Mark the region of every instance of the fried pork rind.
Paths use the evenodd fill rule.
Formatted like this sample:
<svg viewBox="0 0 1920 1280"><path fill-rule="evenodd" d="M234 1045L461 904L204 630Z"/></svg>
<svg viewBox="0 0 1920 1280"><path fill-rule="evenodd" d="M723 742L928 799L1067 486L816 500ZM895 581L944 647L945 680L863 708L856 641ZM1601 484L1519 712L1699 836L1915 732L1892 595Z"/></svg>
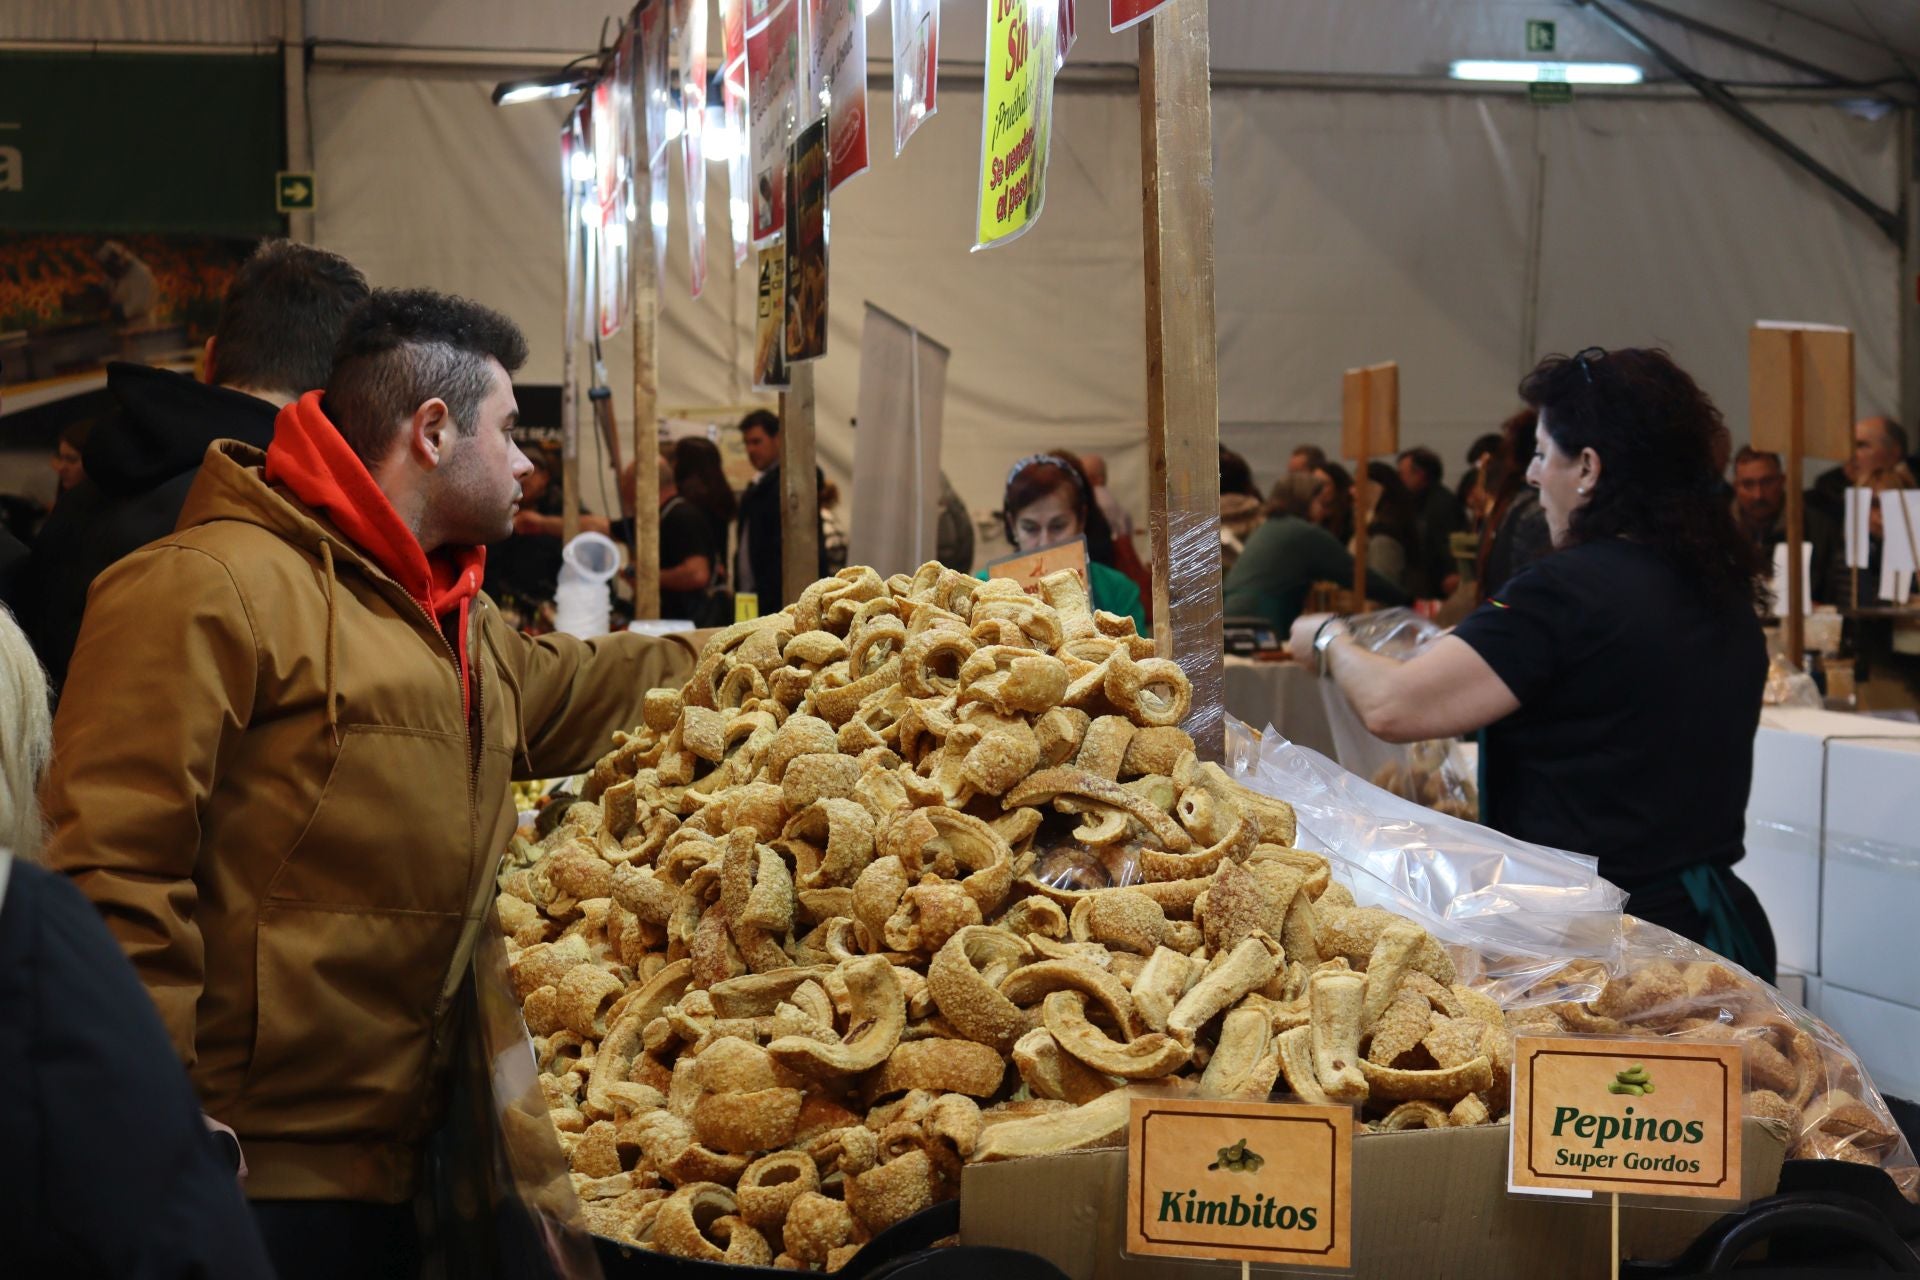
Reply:
<svg viewBox="0 0 1920 1280"><path fill-rule="evenodd" d="M1127 1081L1177 1077L1217 1097L1351 1097L1375 1123L1443 1122L1482 1123L1503 1106L1507 1030L1498 1007L1462 987L1437 942L1384 912L1358 910L1322 856L1293 849L1293 812L1195 759L1193 739L1176 726L1191 695L1184 675L1120 618L1095 613L1076 574L1054 575L1038 596L933 566L890 580L858 568L811 586L792 610L718 633L683 689L650 691L641 718L588 775L587 797L541 845L510 849L494 914L542 1068L540 1082L596 1233L706 1261L817 1268L843 1264L874 1232L957 1192L962 1164L1113 1143L1125 1130ZM1796 1115L1828 1098L1805 1143L1866 1149L1880 1137L1836 1091L1855 1082L1814 1077L1788 1029L1760 1027L1754 1055ZM1725 990L1724 974L1681 968L1671 975L1692 996Z"/></svg>

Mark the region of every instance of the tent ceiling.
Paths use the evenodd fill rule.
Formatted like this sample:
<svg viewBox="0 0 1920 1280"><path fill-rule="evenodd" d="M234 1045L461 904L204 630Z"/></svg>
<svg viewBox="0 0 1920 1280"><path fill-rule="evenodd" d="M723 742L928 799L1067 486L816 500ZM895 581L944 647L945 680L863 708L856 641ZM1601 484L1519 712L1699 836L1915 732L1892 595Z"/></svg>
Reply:
<svg viewBox="0 0 1920 1280"><path fill-rule="evenodd" d="M1223 71L1423 77L1441 74L1453 58L1523 56L1525 23L1534 17L1557 20L1561 57L1645 60L1579 0L1222 0L1212 6L1215 63ZM325 44L572 54L593 47L605 18L626 6L610 0L306 0L306 36ZM1856 80L1914 75L1920 66L1920 5L1913 0L1661 0L1669 8ZM0 4L0 40L68 40L200 43L270 43L280 38L283 0L71 0L61 4ZM1776 81L1795 79L1778 65L1632 8L1636 0L1605 0L1691 63L1717 77ZM1099 19L1101 0L1082 0L1081 43L1074 58L1089 63L1133 61L1135 40L1106 33ZM955 63L977 60L986 0L946 0L946 47ZM875 33L876 55L886 47Z"/></svg>

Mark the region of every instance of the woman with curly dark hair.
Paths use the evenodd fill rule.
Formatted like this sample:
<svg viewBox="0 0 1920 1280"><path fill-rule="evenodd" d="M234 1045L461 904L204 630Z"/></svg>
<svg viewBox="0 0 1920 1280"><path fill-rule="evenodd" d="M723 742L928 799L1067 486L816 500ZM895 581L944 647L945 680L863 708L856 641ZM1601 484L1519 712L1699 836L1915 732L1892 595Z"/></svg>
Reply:
<svg viewBox="0 0 1920 1280"><path fill-rule="evenodd" d="M1292 631L1295 655L1332 675L1374 733L1400 743L1484 731L1484 816L1490 825L1526 841L1594 855L1603 876L1629 891L1628 912L1695 939L1772 981L1775 951L1764 910L1730 868L1742 857L1752 754L1768 660L1755 606L1766 597L1757 557L1716 492L1716 450L1727 435L1720 413L1698 385L1661 350L1590 350L1543 360L1520 385L1521 396L1538 416L1528 481L1538 492L1555 550L1514 576L1454 631L1408 662L1397 662L1346 643L1342 620L1326 615L1302 618Z"/></svg>

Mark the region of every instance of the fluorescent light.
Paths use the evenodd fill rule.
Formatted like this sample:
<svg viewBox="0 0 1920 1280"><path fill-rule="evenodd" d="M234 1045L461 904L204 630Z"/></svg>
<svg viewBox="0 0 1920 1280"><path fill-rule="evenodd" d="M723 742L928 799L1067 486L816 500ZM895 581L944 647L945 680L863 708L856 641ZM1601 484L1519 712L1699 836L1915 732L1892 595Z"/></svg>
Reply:
<svg viewBox="0 0 1920 1280"><path fill-rule="evenodd" d="M589 149L582 148L572 151L570 161L570 175L575 182L589 182L594 180L596 176L595 158Z"/></svg>
<svg viewBox="0 0 1920 1280"><path fill-rule="evenodd" d="M536 76L499 82L491 94L494 105L501 106L548 99L574 96L582 92L592 81L591 71L586 69L569 68Z"/></svg>
<svg viewBox="0 0 1920 1280"><path fill-rule="evenodd" d="M1644 78L1643 70L1636 65L1613 63L1567 63L1512 60L1459 60L1450 64L1449 77L1461 80L1522 83L1555 82L1586 84L1628 85L1641 83Z"/></svg>
<svg viewBox="0 0 1920 1280"><path fill-rule="evenodd" d="M870 17L879 10L884 0L864 0L864 16Z"/></svg>

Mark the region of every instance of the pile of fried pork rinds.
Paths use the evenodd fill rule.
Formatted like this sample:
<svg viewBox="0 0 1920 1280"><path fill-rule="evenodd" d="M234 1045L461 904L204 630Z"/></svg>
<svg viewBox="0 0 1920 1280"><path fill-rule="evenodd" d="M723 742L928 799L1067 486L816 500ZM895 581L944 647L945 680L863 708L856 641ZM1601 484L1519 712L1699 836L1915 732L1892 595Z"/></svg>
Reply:
<svg viewBox="0 0 1920 1280"><path fill-rule="evenodd" d="M790 610L718 633L683 690L648 694L644 727L619 738L551 837L509 858L496 908L550 1108L592 1231L629 1244L696 1259L834 1269L887 1226L958 1192L961 1165L1123 1141L1129 1082L1183 1078L1212 1095L1265 1098L1273 1090L1357 1105L1375 1128L1482 1124L1505 1112L1511 1035L1495 1002L1458 984L1447 952L1416 924L1355 903L1321 856L1294 849L1291 808L1238 787L1176 727L1189 708L1188 681L1122 618L1094 611L1076 574L1049 576L1038 597L929 564L909 578L854 568L812 585Z"/></svg>
<svg viewBox="0 0 1920 1280"><path fill-rule="evenodd" d="M1515 1035L1620 1035L1739 1045L1745 1068L1744 1113L1785 1126L1790 1159L1833 1159L1883 1168L1910 1201L1920 1192L1920 1173L1889 1112L1862 1075L1857 1062L1827 1027L1784 1005L1770 988L1710 958L1710 954L1629 916L1625 919L1627 959L1612 976L1595 961L1576 961L1540 980L1508 1017ZM1594 995L1589 1000L1558 998L1575 992ZM1664 956L1678 944L1691 954Z"/></svg>

